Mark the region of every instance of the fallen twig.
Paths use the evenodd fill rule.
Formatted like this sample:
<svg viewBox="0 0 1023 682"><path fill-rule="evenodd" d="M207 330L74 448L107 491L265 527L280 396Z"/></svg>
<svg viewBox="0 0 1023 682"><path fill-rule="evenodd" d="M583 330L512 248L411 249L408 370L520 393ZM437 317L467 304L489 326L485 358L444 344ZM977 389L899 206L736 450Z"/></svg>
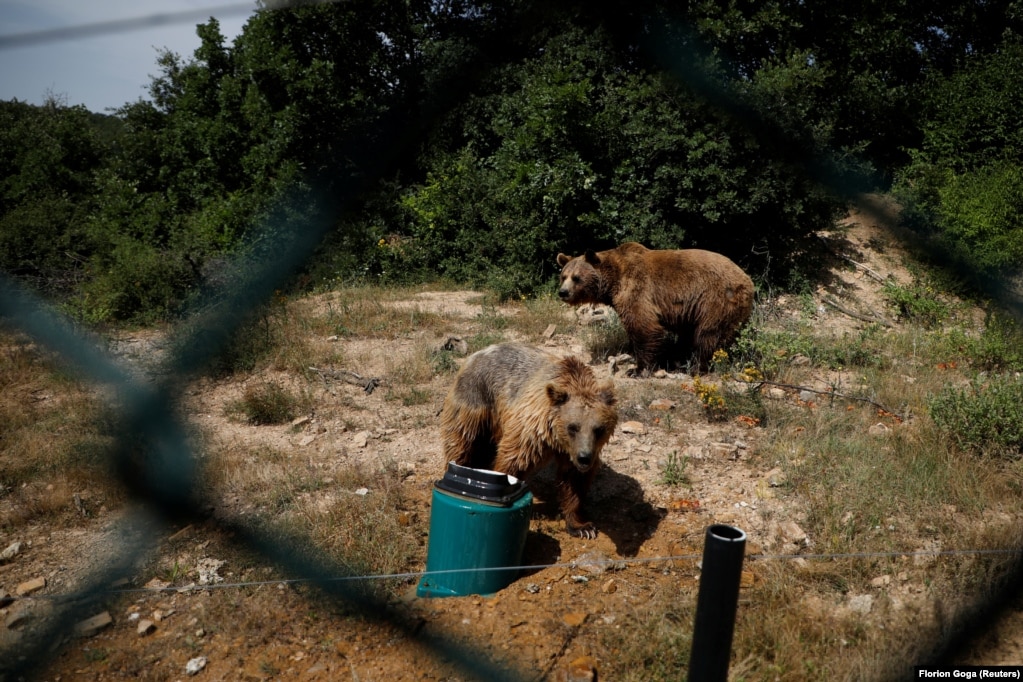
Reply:
<svg viewBox="0 0 1023 682"><path fill-rule="evenodd" d="M888 280L882 276L865 265L855 261L841 254L836 254L841 258L859 268L877 281L883 283Z"/></svg>
<svg viewBox="0 0 1023 682"><path fill-rule="evenodd" d="M326 384L328 377L332 379L359 386L368 394L371 394L378 385L386 385L385 380L376 377L370 378L366 378L350 370L321 369L314 367L309 367L310 370L317 373Z"/></svg>
<svg viewBox="0 0 1023 682"><path fill-rule="evenodd" d="M856 312L843 306L833 299L829 298L823 298L823 302L829 305L843 313L853 318L868 322L875 322L883 325L887 327L893 327L893 324L879 314L873 311L868 315Z"/></svg>

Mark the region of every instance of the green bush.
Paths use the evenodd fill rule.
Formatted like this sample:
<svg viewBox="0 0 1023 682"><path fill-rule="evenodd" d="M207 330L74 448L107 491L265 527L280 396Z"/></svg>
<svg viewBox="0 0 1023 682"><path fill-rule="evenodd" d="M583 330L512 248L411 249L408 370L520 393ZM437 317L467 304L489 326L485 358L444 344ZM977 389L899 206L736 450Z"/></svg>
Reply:
<svg viewBox="0 0 1023 682"><path fill-rule="evenodd" d="M1023 453L1023 382L1016 375L993 375L984 380L978 379L965 388L947 387L930 401L929 409L933 420L961 449L981 454L999 454L1016 456Z"/></svg>
<svg viewBox="0 0 1023 682"><path fill-rule="evenodd" d="M992 313L986 321L980 338L968 338L963 341L963 347L972 364L976 369L984 371L1023 371L1023 329L1015 319L1003 313Z"/></svg>
<svg viewBox="0 0 1023 682"><path fill-rule="evenodd" d="M301 401L290 391L278 383L271 381L267 381L257 384L253 384L247 387L242 398L235 407L237 411L244 415L249 423L256 425L282 424L291 421L295 417Z"/></svg>
<svg viewBox="0 0 1023 682"><path fill-rule="evenodd" d="M938 292L932 287L918 280L907 286L900 285L889 280L883 284L883 294L897 310L900 317L906 320L918 323L927 328L933 328L948 319L950 312L950 306L938 297Z"/></svg>
<svg viewBox="0 0 1023 682"><path fill-rule="evenodd" d="M747 268L767 268L780 274L804 252L814 231L830 225L839 205L789 164L776 158L750 130L674 81L614 61L615 49L603 32L571 30L552 38L543 51L494 81L493 91L473 96L459 120L459 134L435 140L437 155L424 160L422 181L407 188L402 199L406 230L410 236L409 263L453 279L491 288L507 298L547 288L556 271L555 254L610 247L630 239L658 249L698 246L730 255Z"/></svg>
<svg viewBox="0 0 1023 682"><path fill-rule="evenodd" d="M951 176L938 192L940 203L938 224L949 251L968 253L968 262L983 273L993 275L1018 268L1023 259L1023 168L1015 162L1005 162L981 168L969 173Z"/></svg>

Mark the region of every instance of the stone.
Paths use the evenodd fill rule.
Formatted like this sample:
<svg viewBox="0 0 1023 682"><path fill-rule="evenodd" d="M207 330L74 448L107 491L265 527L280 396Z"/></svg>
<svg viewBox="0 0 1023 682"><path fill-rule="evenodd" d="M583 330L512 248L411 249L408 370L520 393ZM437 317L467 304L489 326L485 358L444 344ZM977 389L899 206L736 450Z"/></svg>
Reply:
<svg viewBox="0 0 1023 682"><path fill-rule="evenodd" d="M868 428L868 434L874 436L883 436L889 433L891 429L889 426L881 422L879 422Z"/></svg>
<svg viewBox="0 0 1023 682"><path fill-rule="evenodd" d="M568 666L565 678L566 682L596 682L597 678L597 671L596 662L594 658L590 656L584 656L574 659Z"/></svg>
<svg viewBox="0 0 1023 682"><path fill-rule="evenodd" d="M158 591L166 589L170 587L171 583L167 581L162 580L158 578L154 577L144 585L145 589L156 590Z"/></svg>
<svg viewBox="0 0 1023 682"><path fill-rule="evenodd" d="M856 595L849 598L848 608L855 613L863 614L864 615L869 614L872 609L874 598L872 595L866 594L861 595Z"/></svg>
<svg viewBox="0 0 1023 682"><path fill-rule="evenodd" d="M646 433L646 428L643 423L636 421L627 421L622 424L620 428L622 433L629 434L641 435Z"/></svg>
<svg viewBox="0 0 1023 682"><path fill-rule="evenodd" d="M710 453L715 456L734 459L738 458L739 453L739 449L735 444L719 442L709 443Z"/></svg>
<svg viewBox="0 0 1023 682"><path fill-rule="evenodd" d="M155 622L161 622L175 613L175 609L166 607L161 609L156 609L153 611L152 618Z"/></svg>
<svg viewBox="0 0 1023 682"><path fill-rule="evenodd" d="M783 471L779 468L775 468L767 473L764 478L770 487L779 487L785 485L787 479Z"/></svg>
<svg viewBox="0 0 1023 682"><path fill-rule="evenodd" d="M22 544L20 541L14 541L0 553L0 563L5 563L13 559L20 551Z"/></svg>
<svg viewBox="0 0 1023 682"><path fill-rule="evenodd" d="M74 627L75 634L82 637L90 637L95 635L108 626L113 622L109 612L105 611L101 613L79 622Z"/></svg>
<svg viewBox="0 0 1023 682"><path fill-rule="evenodd" d="M304 447L310 444L316 439L316 435L307 435L300 439L298 444L300 447Z"/></svg>
<svg viewBox="0 0 1023 682"><path fill-rule="evenodd" d="M784 521L779 526L779 534L785 542L798 545L808 544L808 539L806 534L794 521Z"/></svg>
<svg viewBox="0 0 1023 682"><path fill-rule="evenodd" d="M225 561L207 557L199 560L196 567L199 576L198 581L200 585L206 585L223 582L223 578L217 572L225 565Z"/></svg>
<svg viewBox="0 0 1023 682"><path fill-rule="evenodd" d="M186 663L185 673L191 676L195 675L206 667L208 659L203 656L191 659Z"/></svg>
<svg viewBox="0 0 1023 682"><path fill-rule="evenodd" d="M550 324L545 330L542 335L544 339L549 340L552 338L555 333L556 329L556 324Z"/></svg>
<svg viewBox="0 0 1023 682"><path fill-rule="evenodd" d="M156 630L156 626L154 622L150 620L146 619L147 620L140 620L137 626L137 632L139 636L145 636L150 634Z"/></svg>
<svg viewBox="0 0 1023 682"><path fill-rule="evenodd" d="M362 431L354 435L353 442L354 446L360 448L364 448L367 446L368 442L372 435L370 431Z"/></svg>
<svg viewBox="0 0 1023 682"><path fill-rule="evenodd" d="M661 398L653 401L649 404L649 409L653 410L666 411L672 410L676 407L676 403L669 399Z"/></svg>
<svg viewBox="0 0 1023 682"><path fill-rule="evenodd" d="M307 415L298 417L291 421L290 426L294 428L303 426L311 421L311 417Z"/></svg>
<svg viewBox="0 0 1023 682"><path fill-rule="evenodd" d="M571 627L577 627L583 624L587 618L587 614L584 612L571 612L562 615L562 621Z"/></svg>
<svg viewBox="0 0 1023 682"><path fill-rule="evenodd" d="M611 558L599 551L594 551L583 554L572 563L577 567L585 570L589 573L598 575L613 567L613 562Z"/></svg>
<svg viewBox="0 0 1023 682"><path fill-rule="evenodd" d="M46 587L47 583L46 579L43 577L39 577L19 584L14 591L17 596L28 596Z"/></svg>
<svg viewBox="0 0 1023 682"><path fill-rule="evenodd" d="M870 581L871 586L877 588L881 588L885 587L889 585L891 581L891 575L883 575L875 578Z"/></svg>
<svg viewBox="0 0 1023 682"><path fill-rule="evenodd" d="M617 591L617 584L613 578L611 578L604 583L601 588L603 593L607 594L611 594Z"/></svg>

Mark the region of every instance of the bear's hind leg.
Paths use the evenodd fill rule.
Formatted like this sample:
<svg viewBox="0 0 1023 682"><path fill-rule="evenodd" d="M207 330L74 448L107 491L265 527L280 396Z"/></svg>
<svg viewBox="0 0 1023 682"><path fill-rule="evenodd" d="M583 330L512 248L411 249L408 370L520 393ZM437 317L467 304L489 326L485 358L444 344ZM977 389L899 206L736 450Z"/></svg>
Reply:
<svg viewBox="0 0 1023 682"><path fill-rule="evenodd" d="M445 408L441 421L442 447L446 461L453 461L458 465L476 468L489 468L493 466L496 447L489 423L487 409L475 409L464 407L449 409Z"/></svg>

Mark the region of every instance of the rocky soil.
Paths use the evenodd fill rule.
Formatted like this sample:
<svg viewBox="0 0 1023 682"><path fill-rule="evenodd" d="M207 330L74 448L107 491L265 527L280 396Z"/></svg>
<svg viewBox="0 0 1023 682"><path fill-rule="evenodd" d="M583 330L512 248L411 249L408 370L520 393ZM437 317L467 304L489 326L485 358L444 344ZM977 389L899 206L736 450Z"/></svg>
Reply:
<svg viewBox="0 0 1023 682"><path fill-rule="evenodd" d="M316 589L239 550L216 520L242 520L267 511L228 484L207 521L169 528L146 525L145 513L134 506L108 511L101 496L85 491L63 491L87 518L71 527L32 526L0 541L0 548L18 546L0 566L0 593L29 599L3 599L0 648L16 656L20 640L46 621L55 597L72 593L115 553L140 538L152 544L152 551L140 554L111 593L74 635L54 644L40 679L259 680L488 680L488 672L468 672L454 661L456 654L426 646L433 636L470 646L501 669L522 672L522 679L592 679L608 668L615 632L667 585L682 586L695 598L704 532L710 523L732 524L748 533L747 555L791 555L814 550L801 504L787 495L783 471L756 454L764 432L749 421L708 422L692 391L692 376L665 373L649 378L628 378L620 364L600 363L594 371L614 378L622 412L620 427L603 454L604 467L587 502L600 533L594 541L567 536L551 503L551 477L544 473L532 484L538 498L524 560L534 568L492 597L417 600L414 579L406 579L402 597L390 605L403 615L393 622L355 619L354 610L326 601ZM315 397L315 409L289 425L252 427L228 410L250 382L272 380L298 386L302 380L290 373L269 371L245 379L201 380L188 388L186 415L210 444L221 450L249 453L250 475L258 476L261 452L280 452L297 475L315 475L329 483L300 494L304 514L374 492L372 478L355 490L331 484L344 468L393 466L402 470L403 520L419 529L424 569L432 485L444 469L435 419L452 375L438 376L418 388L430 398L408 406L382 388L372 392L328 376L303 384ZM839 334L885 312L878 281L890 276L907 281L909 277L870 216L853 216L848 234L831 238L854 267L836 269L834 280L814 297L824 331ZM440 345L448 334L425 332L387 341L326 337L311 342L335 349L363 377L389 377L423 342ZM471 291L425 292L397 305L446 317L452 335L465 335L480 312L479 295ZM983 663L1021 662L1021 617L1018 612L987 637ZM564 310L570 333L534 334L553 353L586 356L584 311ZM143 366L158 350L148 336L139 333L116 344L125 361ZM821 607L870 614L875 595L866 592ZM765 589L765 571L752 561L743 575L743 591ZM913 581L896 577L889 593L909 602L921 590ZM797 403L814 397L779 387L767 398ZM844 378L823 372L806 386L823 390ZM671 464L685 460L684 483L668 484ZM797 313L795 301L771 300L780 315ZM329 293L301 305L329 306ZM515 315L512 306L496 313Z"/></svg>

